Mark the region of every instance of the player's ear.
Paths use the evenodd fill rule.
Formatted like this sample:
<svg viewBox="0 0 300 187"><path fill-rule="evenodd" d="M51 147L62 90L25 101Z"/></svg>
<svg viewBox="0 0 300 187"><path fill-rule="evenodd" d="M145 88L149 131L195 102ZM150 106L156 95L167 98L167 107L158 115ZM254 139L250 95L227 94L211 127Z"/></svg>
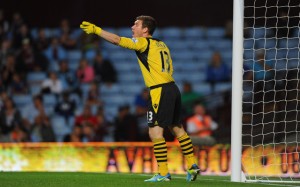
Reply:
<svg viewBox="0 0 300 187"><path fill-rule="evenodd" d="M143 33L149 33L149 29L146 27L143 28Z"/></svg>

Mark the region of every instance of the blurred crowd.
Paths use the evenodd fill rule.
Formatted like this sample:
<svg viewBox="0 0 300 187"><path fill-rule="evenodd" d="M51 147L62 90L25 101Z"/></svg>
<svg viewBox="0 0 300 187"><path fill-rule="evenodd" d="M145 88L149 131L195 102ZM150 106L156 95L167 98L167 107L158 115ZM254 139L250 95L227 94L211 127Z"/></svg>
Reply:
<svg viewBox="0 0 300 187"><path fill-rule="evenodd" d="M147 88L142 89L140 93L135 96L134 109L131 109L129 105L121 105L116 116L108 119L105 114L105 110L99 89L99 85L103 84L110 86L118 83L118 75L115 68L108 58L104 58L99 47L101 42L98 37L75 32L67 19L62 19L55 34L50 37L45 28L38 28L36 36L32 37L32 30L29 25L19 12L14 13L12 18L6 18L4 12L0 10L0 121L0 142L54 142L58 141L71 142L149 141L146 119L147 107L147 100L149 96L149 92ZM228 119L228 111L230 114L230 93L224 96L224 105L218 109L219 114L212 117L206 110L207 103L204 95L194 91L191 83L185 82L182 87L182 100L183 104L182 113L183 123L189 133L197 140L197 136L201 138L200 142L206 142L210 145L217 143L212 133L217 132L218 126L226 127L223 123L230 125L230 119ZM213 88L216 82L230 82L231 71L222 60L220 53L216 52L212 57L211 63L207 63L206 80ZM79 49L84 53L91 50L95 51L95 56L91 59L81 58L78 67L72 67L66 54L73 49ZM54 119L57 115L64 118L64 125L69 126L70 132L59 136L60 132ZM21 107L15 104L14 96L31 95L31 102ZM48 76L39 81L28 79L31 73L46 72ZM58 102L53 106L53 110L48 110L45 104L50 93ZM83 93L82 86L89 84L88 94ZM166 141L173 141L174 137L166 132ZM78 105L82 105L82 111L76 112Z"/></svg>

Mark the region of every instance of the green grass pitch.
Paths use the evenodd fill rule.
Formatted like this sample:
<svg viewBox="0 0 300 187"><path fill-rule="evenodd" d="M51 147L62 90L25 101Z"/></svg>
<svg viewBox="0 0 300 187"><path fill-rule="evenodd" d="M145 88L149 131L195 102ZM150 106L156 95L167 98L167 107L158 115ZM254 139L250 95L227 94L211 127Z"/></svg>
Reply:
<svg viewBox="0 0 300 187"><path fill-rule="evenodd" d="M155 186L170 187L190 187L194 186L213 187L253 187L280 186L295 186L291 184L280 184L236 183L230 183L230 177L216 176L198 176L197 180L193 182L187 182L184 175L172 175L172 180L169 182L149 183L145 183L144 180L149 178L153 175L147 174L132 174L110 173L93 173L71 172L0 172L0 186L3 187L151 187Z"/></svg>

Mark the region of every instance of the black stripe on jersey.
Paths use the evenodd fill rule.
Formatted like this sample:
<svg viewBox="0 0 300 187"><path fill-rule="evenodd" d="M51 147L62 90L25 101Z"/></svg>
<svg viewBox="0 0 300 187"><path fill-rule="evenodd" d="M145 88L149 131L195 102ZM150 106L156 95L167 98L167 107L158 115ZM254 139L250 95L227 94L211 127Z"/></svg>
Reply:
<svg viewBox="0 0 300 187"><path fill-rule="evenodd" d="M148 44L146 50L144 52L140 53L136 51L136 54L139 59L148 71L150 72L150 70L148 62L148 57L150 42L149 38L146 38L148 42Z"/></svg>
<svg viewBox="0 0 300 187"><path fill-rule="evenodd" d="M162 41L156 38L150 38L157 41Z"/></svg>

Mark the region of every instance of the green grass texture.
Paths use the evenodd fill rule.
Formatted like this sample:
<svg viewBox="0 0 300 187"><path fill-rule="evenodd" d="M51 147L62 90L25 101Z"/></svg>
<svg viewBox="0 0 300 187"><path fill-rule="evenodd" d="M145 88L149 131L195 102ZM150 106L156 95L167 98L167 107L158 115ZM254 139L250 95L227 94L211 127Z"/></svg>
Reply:
<svg viewBox="0 0 300 187"><path fill-rule="evenodd" d="M226 176L203 176L199 175L196 181L191 182L187 182L184 175L172 175L172 180L168 182L144 182L144 180L153 177L149 174L140 174L108 173L94 173L72 172L0 172L0 187L153 187L157 186L166 187L190 187L194 186L201 187L249 187L288 186L295 186L300 184L284 184L262 183L242 183L230 182L230 177Z"/></svg>

